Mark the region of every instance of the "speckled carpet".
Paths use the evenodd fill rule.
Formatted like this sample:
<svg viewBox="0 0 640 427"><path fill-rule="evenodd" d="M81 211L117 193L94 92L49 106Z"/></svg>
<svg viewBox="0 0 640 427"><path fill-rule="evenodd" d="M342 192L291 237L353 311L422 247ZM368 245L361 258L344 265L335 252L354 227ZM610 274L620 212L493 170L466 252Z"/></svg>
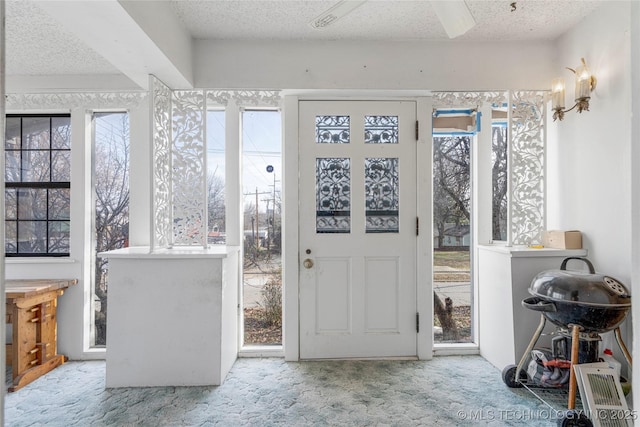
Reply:
<svg viewBox="0 0 640 427"><path fill-rule="evenodd" d="M429 426L433 425L552 426L556 424L554 411L524 389L510 389L502 382L501 372L479 356L449 356L435 358L431 361L349 361L286 362L281 359L238 359L223 385L216 387L169 387L104 389L105 365L103 361L69 362L18 391L7 395L5 401L5 420L7 426L295 426Z"/></svg>

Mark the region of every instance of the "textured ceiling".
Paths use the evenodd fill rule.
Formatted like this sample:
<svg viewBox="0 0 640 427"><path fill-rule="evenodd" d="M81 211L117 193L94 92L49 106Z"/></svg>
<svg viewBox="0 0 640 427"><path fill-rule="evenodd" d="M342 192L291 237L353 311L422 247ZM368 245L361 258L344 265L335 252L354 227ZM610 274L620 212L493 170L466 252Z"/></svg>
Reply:
<svg viewBox="0 0 640 427"><path fill-rule="evenodd" d="M37 6L27 0L10 0L6 2L5 19L6 75L55 75L72 74L76 75L87 74L116 74L120 72L103 58L70 32L65 30Z"/></svg>
<svg viewBox="0 0 640 427"><path fill-rule="evenodd" d="M307 24L320 14L334 5L336 1L317 0L297 1L263 1L241 0L232 1L172 0L171 4L176 14L191 32L194 38L211 39L338 40L449 40L434 12L430 1L400 0L369 0L344 17L322 30L312 28ZM553 39L570 28L596 8L603 1L531 0L520 0L515 2L516 8L512 11L513 0L465 0L477 23L476 27L456 40L510 40Z"/></svg>
<svg viewBox="0 0 640 427"><path fill-rule="evenodd" d="M171 9L193 37L201 39L286 40L449 40L435 14L430 1L390 0L369 0L325 29L319 30L311 28L308 23L337 2L332 0L279 1L227 0L170 0ZM35 4L28 0L7 0L6 5L6 75L119 74L118 70L70 31L57 23ZM565 32L600 5L604 1L534 0L516 0L516 10L512 11L511 0L467 0L467 5L478 23L469 32L452 41L550 40Z"/></svg>

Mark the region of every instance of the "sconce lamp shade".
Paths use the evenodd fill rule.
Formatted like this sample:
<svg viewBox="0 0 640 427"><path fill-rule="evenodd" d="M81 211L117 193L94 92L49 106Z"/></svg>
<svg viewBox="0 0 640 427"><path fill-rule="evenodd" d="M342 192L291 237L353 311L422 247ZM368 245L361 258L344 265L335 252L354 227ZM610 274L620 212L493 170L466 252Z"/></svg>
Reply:
<svg viewBox="0 0 640 427"><path fill-rule="evenodd" d="M551 88L552 96L552 108L555 110L560 109L564 109L565 105L565 82L563 78L555 78L552 82L552 90Z"/></svg>
<svg viewBox="0 0 640 427"><path fill-rule="evenodd" d="M588 68L584 62L581 65L577 67L575 71L576 75L575 92L575 99L576 101L588 99L590 98L591 88L591 74Z"/></svg>
<svg viewBox="0 0 640 427"><path fill-rule="evenodd" d="M580 64L575 70L567 67L569 70L575 73L575 104L567 110L565 110L565 81L561 78L557 78L552 81L552 86L551 90L552 100L553 117L554 121L558 119L563 121L564 114L575 109L579 114L583 111L589 111L589 103L591 91L595 90L596 84L596 78L592 76L583 57Z"/></svg>

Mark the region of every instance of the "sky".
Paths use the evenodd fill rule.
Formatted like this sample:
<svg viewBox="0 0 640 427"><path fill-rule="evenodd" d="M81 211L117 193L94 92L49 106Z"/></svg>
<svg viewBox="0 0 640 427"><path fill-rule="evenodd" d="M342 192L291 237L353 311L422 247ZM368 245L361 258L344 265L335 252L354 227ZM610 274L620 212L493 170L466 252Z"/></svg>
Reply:
<svg viewBox="0 0 640 427"><path fill-rule="evenodd" d="M259 195L262 210L266 209L266 205L261 204L263 199L272 199L275 173L276 191L280 193L282 173L282 152L281 116L280 111L254 110L243 112L242 120L243 132L243 193L253 195L245 197L245 202L255 202L256 187L259 193L270 193ZM207 136L207 174L214 173L224 179L225 173L224 153L225 149L225 111L210 110L207 114L206 132ZM108 138L111 132L122 132L121 114L103 114L97 126L98 137ZM273 173L267 172L267 165L273 166Z"/></svg>
<svg viewBox="0 0 640 427"><path fill-rule="evenodd" d="M247 110L242 113L243 165L243 194L253 194L251 201L255 201L255 192L273 194L274 174L277 193L281 188L282 166L282 155L281 116L279 111L255 110L251 111ZM209 111L207 118L207 167L208 173L213 173L224 178L225 171L224 158L224 111ZM269 165L273 166L273 172L269 173L266 169ZM259 195L260 200L267 198L267 195ZM249 196L245 196L245 202L249 201ZM267 208L263 205L261 209Z"/></svg>

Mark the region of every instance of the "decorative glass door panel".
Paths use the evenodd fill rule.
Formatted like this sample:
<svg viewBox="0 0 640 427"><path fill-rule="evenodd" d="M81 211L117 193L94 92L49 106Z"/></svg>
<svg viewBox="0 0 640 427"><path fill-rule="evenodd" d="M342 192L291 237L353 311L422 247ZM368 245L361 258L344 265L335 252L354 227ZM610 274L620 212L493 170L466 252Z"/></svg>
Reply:
<svg viewBox="0 0 640 427"><path fill-rule="evenodd" d="M300 310L300 355L302 359L325 358L415 356L417 352L416 315L416 242L415 229L416 207L416 142L414 129L416 120L416 103L400 101L301 101L299 112L299 180Z"/></svg>
<svg viewBox="0 0 640 427"><path fill-rule="evenodd" d="M350 142L350 116L330 116L316 116L316 143L323 144L345 144Z"/></svg>
<svg viewBox="0 0 640 427"><path fill-rule="evenodd" d="M370 144L398 144L398 116L365 116L365 143Z"/></svg>
<svg viewBox="0 0 640 427"><path fill-rule="evenodd" d="M398 219L399 215L399 190L398 167L398 158L367 158L365 161L365 186L366 208L366 233L397 233L399 225Z"/></svg>
<svg viewBox="0 0 640 427"><path fill-rule="evenodd" d="M317 211L316 228L318 233L350 233L350 183L351 179L350 164L350 158L316 158L316 174L317 178L316 187L317 197L316 195Z"/></svg>

